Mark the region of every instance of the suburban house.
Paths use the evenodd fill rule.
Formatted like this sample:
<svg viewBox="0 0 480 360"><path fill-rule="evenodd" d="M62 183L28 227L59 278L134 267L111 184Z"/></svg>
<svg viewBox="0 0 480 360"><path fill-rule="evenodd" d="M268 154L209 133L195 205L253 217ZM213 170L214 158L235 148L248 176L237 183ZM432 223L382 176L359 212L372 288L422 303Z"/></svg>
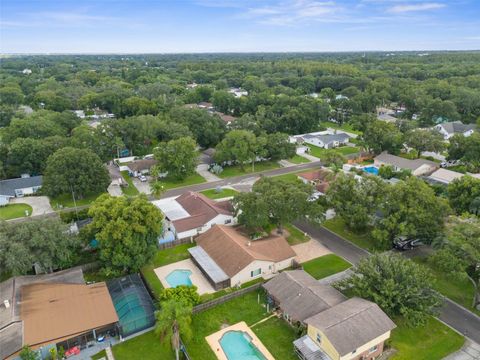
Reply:
<svg viewBox="0 0 480 360"><path fill-rule="evenodd" d="M228 126L229 125L236 120L236 117L235 117L231 115L225 114L221 112L214 112L214 114L218 115L223 122Z"/></svg>
<svg viewBox="0 0 480 360"><path fill-rule="evenodd" d="M237 228L220 225L216 225L196 239L197 246L188 249L192 260L199 268L211 284L215 290L236 286L260 277L269 277L281 270L290 267L296 254L284 237L275 235L256 240L252 240L247 236L241 233Z"/></svg>
<svg viewBox="0 0 480 360"><path fill-rule="evenodd" d="M310 184L314 186L316 193L320 195L324 195L328 189L331 181L334 179L334 173L327 169L320 169L298 174L297 176L300 180L306 184Z"/></svg>
<svg viewBox="0 0 480 360"><path fill-rule="evenodd" d="M120 171L128 171L131 176L138 177L138 176L150 173L150 169L157 164L157 160L150 158L145 158L143 159L135 159L130 162L124 163L119 166Z"/></svg>
<svg viewBox="0 0 480 360"><path fill-rule="evenodd" d="M42 176L23 176L20 178L18 178L3 180L0 181L0 206L7 205L10 199L16 197L22 197L28 195L33 195L41 188L42 184Z"/></svg>
<svg viewBox="0 0 480 360"><path fill-rule="evenodd" d="M412 175L416 176L420 176L429 174L433 172L439 168L439 165L435 162L424 159L419 158L414 160L407 159L384 152L374 158L374 166L378 167L385 166L392 166L395 171L407 170L411 171Z"/></svg>
<svg viewBox="0 0 480 360"><path fill-rule="evenodd" d="M248 91L238 88L230 88L228 92L238 98L243 96L247 96L248 95Z"/></svg>
<svg viewBox="0 0 480 360"><path fill-rule="evenodd" d="M328 149L336 148L336 147L347 144L349 142L350 136L343 132L334 132L327 130L328 131L317 132L299 135L291 136L289 141L292 143L312 145L323 148Z"/></svg>
<svg viewBox="0 0 480 360"><path fill-rule="evenodd" d="M42 359L47 357L51 348L62 346L66 351L73 348L83 349L100 337L117 335L117 324L119 319L104 281L86 286L81 268L75 268L45 275L17 276L0 283L1 302L0 307L0 358L7 359L16 357L23 346L28 344L32 349L37 350Z"/></svg>
<svg viewBox="0 0 480 360"><path fill-rule="evenodd" d="M383 107L378 107L377 110L377 118L378 120L390 123L395 123L397 119L395 116L396 114L395 110Z"/></svg>
<svg viewBox="0 0 480 360"><path fill-rule="evenodd" d="M319 284L312 276L302 270L295 270L282 272L263 285L268 294L270 303L281 312L284 318L291 323L300 323L307 327L307 334L293 342L295 351L301 360L374 360L383 353L384 342L390 337L391 332L396 326L392 321L375 303L356 297L349 299L331 286Z"/></svg>
<svg viewBox="0 0 480 360"><path fill-rule="evenodd" d="M464 176L469 176L480 179L480 174L473 174L469 173L465 174L457 172L442 168L440 168L434 172L429 176L426 179L431 182L447 185L454 181L455 180L462 178Z"/></svg>
<svg viewBox="0 0 480 360"><path fill-rule="evenodd" d="M168 242L177 239L192 238L206 231L216 224L228 225L232 225L236 223L230 201L215 201L208 198L202 194L194 192L187 192L179 196L167 198L154 201L153 202L162 212L165 216L163 229L164 233L159 241L162 242Z"/></svg>
<svg viewBox="0 0 480 360"><path fill-rule="evenodd" d="M478 127L474 124L464 124L458 120L453 122L447 122L439 124L434 126L434 129L438 130L443 136L445 140L449 140L453 136L456 134L461 134L466 137L471 136Z"/></svg>

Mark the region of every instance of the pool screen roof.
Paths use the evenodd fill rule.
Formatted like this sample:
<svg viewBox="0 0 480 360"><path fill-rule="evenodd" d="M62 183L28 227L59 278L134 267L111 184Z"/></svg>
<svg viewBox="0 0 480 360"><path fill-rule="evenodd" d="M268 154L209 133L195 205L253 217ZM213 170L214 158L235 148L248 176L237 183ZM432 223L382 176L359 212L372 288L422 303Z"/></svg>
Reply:
<svg viewBox="0 0 480 360"><path fill-rule="evenodd" d="M210 256L206 253L204 249L199 246L193 247L188 249L188 250L192 256L206 273L207 273L213 282L218 283L222 282L229 279L229 277Z"/></svg>
<svg viewBox="0 0 480 360"><path fill-rule="evenodd" d="M173 221L179 219L185 218L191 215L173 198L160 199L162 200L153 201L153 204L159 208L170 221Z"/></svg>

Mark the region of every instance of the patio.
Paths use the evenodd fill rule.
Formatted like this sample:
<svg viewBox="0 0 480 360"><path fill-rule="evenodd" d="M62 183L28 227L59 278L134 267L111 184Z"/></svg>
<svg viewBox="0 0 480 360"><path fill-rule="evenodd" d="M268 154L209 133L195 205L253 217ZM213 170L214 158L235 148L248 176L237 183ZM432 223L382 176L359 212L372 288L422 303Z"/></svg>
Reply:
<svg viewBox="0 0 480 360"><path fill-rule="evenodd" d="M294 259L300 263L303 263L311 260L331 253L328 249L318 242L317 240L312 239L304 243L293 245L292 248L298 256Z"/></svg>
<svg viewBox="0 0 480 360"><path fill-rule="evenodd" d="M156 275L162 284L164 288L171 288L170 284L167 282L166 278L172 271L177 270L191 270L190 280L197 288L198 294L201 295L215 292L215 290L204 276L198 267L189 259L184 260L180 261L170 264L154 269Z"/></svg>

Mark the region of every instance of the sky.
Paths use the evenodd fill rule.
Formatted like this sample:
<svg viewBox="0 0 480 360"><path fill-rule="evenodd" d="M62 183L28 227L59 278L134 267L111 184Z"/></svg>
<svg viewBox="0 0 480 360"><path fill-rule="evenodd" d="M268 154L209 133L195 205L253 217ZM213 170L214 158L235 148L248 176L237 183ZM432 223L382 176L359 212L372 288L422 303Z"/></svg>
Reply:
<svg viewBox="0 0 480 360"><path fill-rule="evenodd" d="M205 52L325 52L348 51L444 50L480 50L480 0L93 0L0 0L0 53L182 53Z"/></svg>

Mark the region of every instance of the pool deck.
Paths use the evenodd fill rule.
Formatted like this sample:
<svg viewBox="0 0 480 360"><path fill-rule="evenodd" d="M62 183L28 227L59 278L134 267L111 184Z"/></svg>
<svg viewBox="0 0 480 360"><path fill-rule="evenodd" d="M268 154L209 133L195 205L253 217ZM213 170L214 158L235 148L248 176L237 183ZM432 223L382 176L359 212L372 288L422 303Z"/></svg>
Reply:
<svg viewBox="0 0 480 360"><path fill-rule="evenodd" d="M212 350L216 355L219 360L228 360L228 359L222 348L220 344L220 340L225 333L229 331L242 331L247 333L252 339L252 343L264 356L268 360L275 360L275 359L254 333L248 326L244 321L238 323L223 329L206 337L205 338Z"/></svg>
<svg viewBox="0 0 480 360"><path fill-rule="evenodd" d="M189 259L188 259L170 264L154 269L154 272L161 282L164 288L169 288L171 287L167 281L166 278L172 271L177 270L189 270L193 273L189 276L191 281L198 289L197 292L201 295L207 293L214 293L215 290L208 281L197 266Z"/></svg>

